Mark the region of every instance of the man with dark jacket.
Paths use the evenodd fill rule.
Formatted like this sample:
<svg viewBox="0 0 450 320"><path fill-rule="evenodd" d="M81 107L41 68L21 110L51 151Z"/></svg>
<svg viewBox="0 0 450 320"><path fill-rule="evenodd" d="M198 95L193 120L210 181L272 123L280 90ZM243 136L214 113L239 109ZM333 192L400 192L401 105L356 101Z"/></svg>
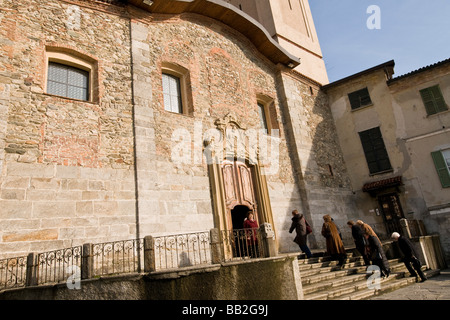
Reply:
<svg viewBox="0 0 450 320"><path fill-rule="evenodd" d="M347 224L351 229L355 244L357 250L359 251L363 258L366 266L370 266L370 260L367 255L366 248L367 243L362 229L359 224L353 223L355 222L351 220L347 222Z"/></svg>
<svg viewBox="0 0 450 320"><path fill-rule="evenodd" d="M312 254L308 246L307 245L307 235L308 235L306 227L306 221L302 213L301 215L297 210L293 210L292 213L292 223L288 233L292 233L295 229L296 233L296 236L294 240L294 242L298 244L301 250L305 253L307 258L311 258Z"/></svg>
<svg viewBox="0 0 450 320"><path fill-rule="evenodd" d="M384 279L384 277L389 277L391 271L390 268L389 262L386 256L385 252L381 243L377 237L373 235L370 235L366 232L364 236L368 243L368 246L370 250L370 259L372 262L372 264L378 266L380 269L381 275Z"/></svg>
<svg viewBox="0 0 450 320"><path fill-rule="evenodd" d="M417 254L411 242L406 238L402 236L399 233L395 232L390 237L395 241L397 241L400 249L404 255L404 263L409 272L410 272L411 276L416 278L416 282L420 281L419 280L418 275L420 276L422 282L426 281L427 279L425 275L421 269L421 261L417 258Z"/></svg>

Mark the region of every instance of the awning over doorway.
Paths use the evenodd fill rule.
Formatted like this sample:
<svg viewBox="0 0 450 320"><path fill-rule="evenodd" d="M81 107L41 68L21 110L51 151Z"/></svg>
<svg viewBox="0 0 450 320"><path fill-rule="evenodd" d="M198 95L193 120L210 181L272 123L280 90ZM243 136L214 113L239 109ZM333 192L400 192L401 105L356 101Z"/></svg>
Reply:
<svg viewBox="0 0 450 320"><path fill-rule="evenodd" d="M390 178L377 181L364 184L362 190L365 192L373 193L390 187L393 187L402 185L402 176L398 176L396 177Z"/></svg>

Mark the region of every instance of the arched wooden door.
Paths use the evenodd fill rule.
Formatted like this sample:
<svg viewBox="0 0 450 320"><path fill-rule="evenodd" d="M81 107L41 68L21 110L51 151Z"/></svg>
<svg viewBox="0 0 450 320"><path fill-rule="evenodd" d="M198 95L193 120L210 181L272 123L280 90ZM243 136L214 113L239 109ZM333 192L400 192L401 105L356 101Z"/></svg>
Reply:
<svg viewBox="0 0 450 320"><path fill-rule="evenodd" d="M259 218L257 202L256 200L251 168L244 161L233 161L225 160L222 164L222 172L224 185L225 201L227 212L227 222L229 230L237 226L233 226L232 210L237 206L244 206L252 210L253 210L255 218L259 223Z"/></svg>

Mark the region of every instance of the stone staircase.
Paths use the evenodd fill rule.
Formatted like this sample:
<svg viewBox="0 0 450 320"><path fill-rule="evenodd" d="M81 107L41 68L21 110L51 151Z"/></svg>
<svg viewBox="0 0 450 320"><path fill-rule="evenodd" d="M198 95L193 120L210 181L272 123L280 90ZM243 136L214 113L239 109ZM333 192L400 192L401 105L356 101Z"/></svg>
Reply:
<svg viewBox="0 0 450 320"><path fill-rule="evenodd" d="M366 273L367 268L364 264L362 257L354 250L347 250L347 259L343 268L337 267L337 261L332 261L330 257L325 256L325 252L315 252L310 259L305 259L304 254L299 255L299 267L305 300L361 300L392 291L411 284L415 283L415 278L411 277L402 260L398 258L393 259L389 259L391 273L388 278L381 279L378 288L368 289L368 278L372 273ZM423 266L424 272L428 278L439 274L441 270L428 270ZM374 283L371 287L375 287Z"/></svg>

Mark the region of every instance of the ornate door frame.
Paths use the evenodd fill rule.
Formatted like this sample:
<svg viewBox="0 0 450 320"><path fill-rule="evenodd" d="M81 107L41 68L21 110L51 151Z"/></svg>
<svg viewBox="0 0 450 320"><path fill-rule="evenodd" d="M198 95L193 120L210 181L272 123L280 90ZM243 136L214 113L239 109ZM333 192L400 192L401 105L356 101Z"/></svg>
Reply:
<svg viewBox="0 0 450 320"><path fill-rule="evenodd" d="M258 224L269 223L275 233L272 213L266 178L265 175L261 174L263 167L259 163L256 152L252 152L246 145L229 147L227 139L226 130L230 128L239 133L245 132L246 129L232 116L229 114L222 119L216 120L215 124L221 133L220 138L215 137L205 139L204 143L204 147L209 149L209 160L208 165L214 213L214 226L221 231L232 230L231 211L236 205L245 205L254 210L257 216ZM233 179L239 183L231 183L229 175L233 174ZM244 154L238 154L236 149L244 150ZM242 182L243 177L248 182Z"/></svg>

